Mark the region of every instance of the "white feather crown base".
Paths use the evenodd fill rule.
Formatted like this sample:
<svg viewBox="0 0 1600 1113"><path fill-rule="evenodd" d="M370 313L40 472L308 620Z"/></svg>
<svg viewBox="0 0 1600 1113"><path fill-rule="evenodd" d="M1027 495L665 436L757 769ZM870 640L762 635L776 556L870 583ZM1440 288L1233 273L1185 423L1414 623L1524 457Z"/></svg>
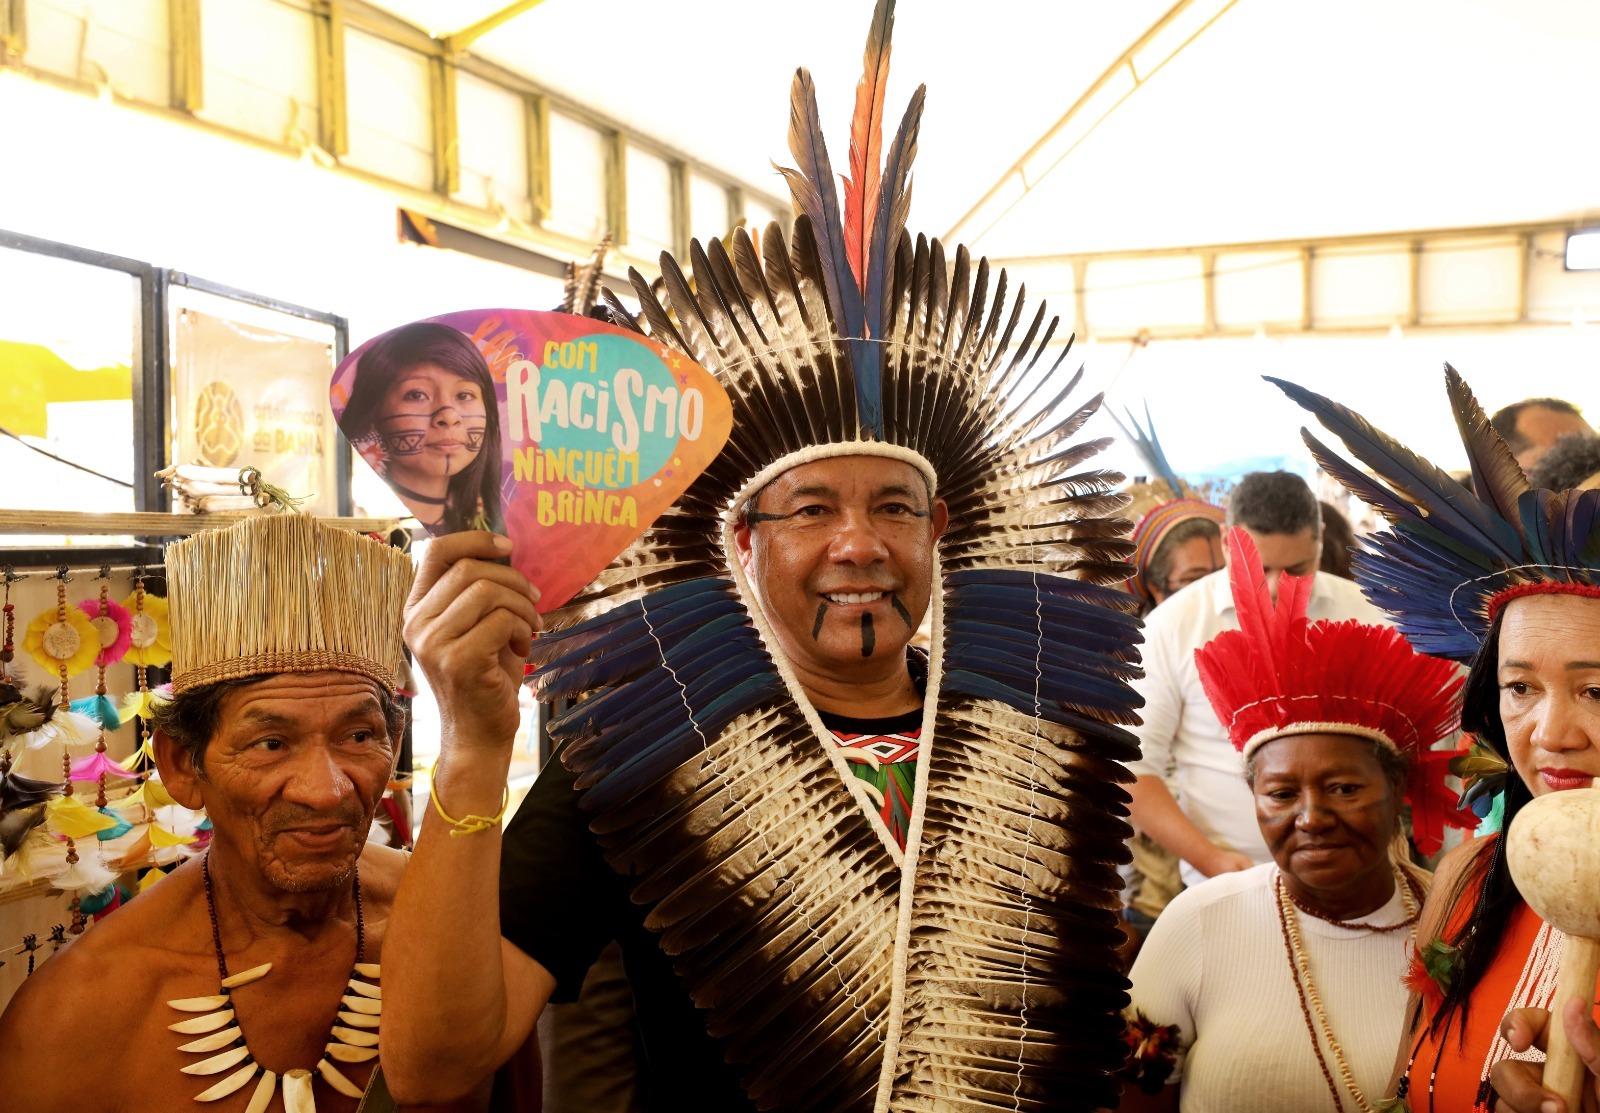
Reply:
<svg viewBox="0 0 1600 1113"><path fill-rule="evenodd" d="M1333 734L1359 737L1378 743L1398 752L1399 748L1388 736L1372 728L1355 724L1335 722L1302 722L1263 730L1250 737L1241 749L1241 759L1247 762L1264 743L1287 737L1314 734Z"/></svg>

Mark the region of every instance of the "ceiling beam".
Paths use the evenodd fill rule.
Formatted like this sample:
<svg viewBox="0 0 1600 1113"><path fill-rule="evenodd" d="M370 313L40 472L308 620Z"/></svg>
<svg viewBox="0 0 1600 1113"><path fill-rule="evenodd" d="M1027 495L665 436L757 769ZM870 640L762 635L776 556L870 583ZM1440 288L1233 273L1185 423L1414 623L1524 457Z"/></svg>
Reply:
<svg viewBox="0 0 1600 1113"><path fill-rule="evenodd" d="M516 0L460 31L442 37L447 55L454 56L465 52L482 36L539 5L544 0Z"/></svg>
<svg viewBox="0 0 1600 1113"><path fill-rule="evenodd" d="M965 242L972 247L1135 92L1170 61L1219 20L1239 0L1179 0L1104 71L1078 100L1015 162L949 230L943 238L945 243Z"/></svg>
<svg viewBox="0 0 1600 1113"><path fill-rule="evenodd" d="M1325 251L1366 247L1393 249L1394 245L1410 241L1427 243L1435 241L1510 238L1546 233L1579 231L1584 225L1579 219L1397 230L1393 231L1266 240L1223 242L1183 246L1054 253L990 258L991 267L1023 270L1031 266L1071 265L1077 262L1246 253L1294 252L1308 249Z"/></svg>

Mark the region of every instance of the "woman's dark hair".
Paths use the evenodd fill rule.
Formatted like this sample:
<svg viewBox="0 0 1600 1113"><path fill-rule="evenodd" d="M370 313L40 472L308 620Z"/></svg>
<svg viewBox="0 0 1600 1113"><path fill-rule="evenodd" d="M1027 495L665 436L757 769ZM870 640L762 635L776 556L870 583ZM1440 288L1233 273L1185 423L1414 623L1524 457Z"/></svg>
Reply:
<svg viewBox="0 0 1600 1113"><path fill-rule="evenodd" d="M1560 437L1528 474L1530 485L1537 488L1559 491L1575 488L1600 472L1600 435L1577 433Z"/></svg>
<svg viewBox="0 0 1600 1113"><path fill-rule="evenodd" d="M1172 527L1156 547L1149 560L1146 575L1146 583L1158 585L1162 591L1166 592L1174 558L1179 547L1196 538L1221 539L1221 527L1211 519L1196 516L1182 520Z"/></svg>
<svg viewBox="0 0 1600 1113"><path fill-rule="evenodd" d="M1355 535L1347 518L1338 508L1324 501L1319 501L1322 526L1322 554L1320 564L1321 571L1353 581L1352 562L1352 550L1355 544Z"/></svg>
<svg viewBox="0 0 1600 1113"><path fill-rule="evenodd" d="M487 363L474 342L457 328L433 322L418 322L394 330L377 339L359 360L351 396L340 423L353 442L375 431L380 408L387 389L407 368L430 363L479 384L486 410L485 434L477 456L471 464L449 480L440 528L449 533L473 528L481 504L483 516L492 531L504 533L500 486L502 475L501 444L495 388Z"/></svg>
<svg viewBox="0 0 1600 1113"><path fill-rule="evenodd" d="M1474 911L1448 943L1459 948L1459 966L1429 1027L1435 1035L1447 1026L1457 1008L1461 1013L1460 1037L1464 1042L1471 991L1483 978L1503 942L1512 917L1522 901L1506 862L1506 838L1495 838L1461 872L1450 895L1448 907L1453 911L1481 877ZM1463 695L1462 726L1510 764L1510 757L1499 709L1498 650L1502 613L1497 614L1481 647L1471 665ZM1518 811L1532 800L1532 793L1514 769L1510 768L1506 782L1502 831L1508 830Z"/></svg>

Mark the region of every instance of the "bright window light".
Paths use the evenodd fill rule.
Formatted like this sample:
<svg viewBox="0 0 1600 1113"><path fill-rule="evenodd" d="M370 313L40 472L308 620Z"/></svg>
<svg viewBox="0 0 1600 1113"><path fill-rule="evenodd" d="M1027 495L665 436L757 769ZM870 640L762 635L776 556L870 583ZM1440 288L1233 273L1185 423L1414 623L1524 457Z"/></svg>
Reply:
<svg viewBox="0 0 1600 1113"><path fill-rule="evenodd" d="M1591 230L1569 234L1566 241L1565 260L1565 267L1568 271L1591 270L1600 270L1600 230Z"/></svg>

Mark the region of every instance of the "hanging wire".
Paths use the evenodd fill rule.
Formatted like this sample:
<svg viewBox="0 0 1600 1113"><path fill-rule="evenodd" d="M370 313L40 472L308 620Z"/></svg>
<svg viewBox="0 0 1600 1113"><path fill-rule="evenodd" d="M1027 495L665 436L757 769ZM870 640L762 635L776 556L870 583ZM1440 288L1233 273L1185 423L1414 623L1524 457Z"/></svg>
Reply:
<svg viewBox="0 0 1600 1113"><path fill-rule="evenodd" d="M113 477L57 455L30 443L8 428L0 425L0 433L28 449L54 461L127 489L132 490L134 485L130 482Z"/></svg>

